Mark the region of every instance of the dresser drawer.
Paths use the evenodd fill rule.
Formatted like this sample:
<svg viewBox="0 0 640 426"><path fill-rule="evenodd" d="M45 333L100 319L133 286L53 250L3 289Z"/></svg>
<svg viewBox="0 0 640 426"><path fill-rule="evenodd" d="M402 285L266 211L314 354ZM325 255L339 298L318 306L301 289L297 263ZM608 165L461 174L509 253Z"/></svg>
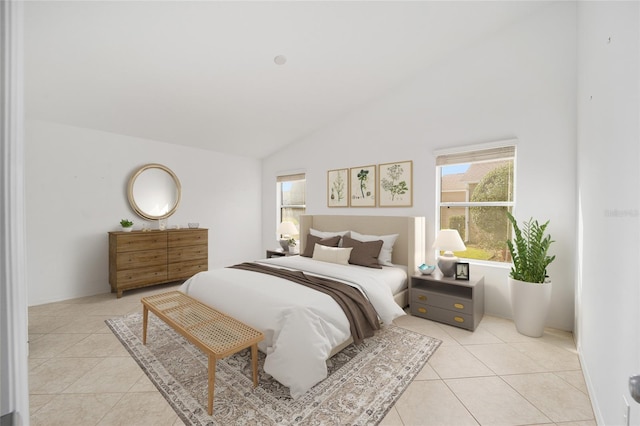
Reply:
<svg viewBox="0 0 640 426"><path fill-rule="evenodd" d="M198 245L208 245L208 232L205 228L200 230L188 230L170 231L168 234L168 247L178 247Z"/></svg>
<svg viewBox="0 0 640 426"><path fill-rule="evenodd" d="M412 315L419 316L428 319L472 330L475 328L474 324L473 315L453 311L433 306L416 303L411 303L411 311Z"/></svg>
<svg viewBox="0 0 640 426"><path fill-rule="evenodd" d="M207 260L198 260L185 261L178 263L169 263L168 268L168 280L172 281L177 280L190 278L194 275L199 272L208 270L208 264Z"/></svg>
<svg viewBox="0 0 640 426"><path fill-rule="evenodd" d="M138 233L131 233L127 235L117 235L116 249L117 253L158 249L166 249L167 245L167 233L162 233L149 232L144 234Z"/></svg>
<svg viewBox="0 0 640 426"><path fill-rule="evenodd" d="M159 266L155 266L118 271L117 274L117 281L119 289L130 287L135 287L143 285L143 284L165 282L167 281L167 265L160 265Z"/></svg>
<svg viewBox="0 0 640 426"><path fill-rule="evenodd" d="M429 290L414 289L412 292L412 298L410 303L426 304L445 309L468 314L473 314L473 301L470 299L461 298L447 295L437 292L427 291Z"/></svg>
<svg viewBox="0 0 640 426"><path fill-rule="evenodd" d="M134 251L119 253L117 255L117 266L118 270L123 270L135 268L141 268L159 265L166 265L167 261L167 253L166 249L161 249L157 250Z"/></svg>
<svg viewBox="0 0 640 426"><path fill-rule="evenodd" d="M173 263L193 260L204 259L208 259L208 245L204 244L204 245L189 246L183 247L176 247L168 249L168 262Z"/></svg>

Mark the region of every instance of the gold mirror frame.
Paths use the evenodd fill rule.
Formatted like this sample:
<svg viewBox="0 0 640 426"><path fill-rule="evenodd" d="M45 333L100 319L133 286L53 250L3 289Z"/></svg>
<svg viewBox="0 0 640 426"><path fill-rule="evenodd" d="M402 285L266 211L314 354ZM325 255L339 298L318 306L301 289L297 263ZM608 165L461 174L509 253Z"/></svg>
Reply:
<svg viewBox="0 0 640 426"><path fill-rule="evenodd" d="M153 163L143 166L132 175L128 184L128 197L130 205L138 215L145 219L154 220L165 219L175 213L181 201L181 185L179 179L173 171L164 165ZM140 206L141 200L139 199L137 203L134 194L134 188L141 175L148 171L154 171L158 169L167 173L175 185L175 197L172 198L171 203L175 198L175 201L172 206L168 206L166 212L156 215L149 211L144 209ZM147 182L148 187L149 182Z"/></svg>

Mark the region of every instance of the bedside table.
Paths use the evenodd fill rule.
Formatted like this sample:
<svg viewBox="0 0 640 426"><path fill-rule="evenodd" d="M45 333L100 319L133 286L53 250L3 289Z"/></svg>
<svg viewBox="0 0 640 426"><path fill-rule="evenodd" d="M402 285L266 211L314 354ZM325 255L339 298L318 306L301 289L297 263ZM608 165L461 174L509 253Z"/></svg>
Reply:
<svg viewBox="0 0 640 426"><path fill-rule="evenodd" d="M290 256L297 254L298 253L293 254L295 253L286 252L278 250L267 250L266 253L266 258L272 258Z"/></svg>
<svg viewBox="0 0 640 426"><path fill-rule="evenodd" d="M439 271L435 271L432 275L413 275L410 280L410 311L412 315L444 323L474 331L484 314L484 278L466 281L443 277Z"/></svg>

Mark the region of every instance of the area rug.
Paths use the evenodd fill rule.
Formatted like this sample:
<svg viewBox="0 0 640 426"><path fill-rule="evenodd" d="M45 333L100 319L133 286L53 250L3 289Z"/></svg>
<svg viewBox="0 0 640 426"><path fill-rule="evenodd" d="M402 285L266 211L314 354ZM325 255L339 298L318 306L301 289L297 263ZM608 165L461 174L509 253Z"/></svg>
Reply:
<svg viewBox="0 0 640 426"><path fill-rule="evenodd" d="M106 320L107 324L184 422L189 425L374 425L379 423L439 346L442 341L392 325L385 327L359 345L351 345L327 361L329 376L297 400L290 398L288 389L263 371L264 354L259 352L259 386L253 388L250 350L245 350L217 362L215 381L214 410L212 416L207 415L207 357L197 348L152 314L150 313L146 345L142 345L142 315L138 313L121 318Z"/></svg>

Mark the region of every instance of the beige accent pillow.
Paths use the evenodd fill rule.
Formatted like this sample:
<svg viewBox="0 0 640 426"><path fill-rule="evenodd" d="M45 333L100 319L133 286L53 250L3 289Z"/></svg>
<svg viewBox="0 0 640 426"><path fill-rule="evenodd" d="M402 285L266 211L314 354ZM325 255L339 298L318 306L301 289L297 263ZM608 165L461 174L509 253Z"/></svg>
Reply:
<svg viewBox="0 0 640 426"><path fill-rule="evenodd" d="M314 250L315 245L319 244L324 246L337 247L341 237L339 236L335 236L327 238L323 238L309 234L308 234L306 239L305 248L301 255L305 257L312 257Z"/></svg>
<svg viewBox="0 0 640 426"><path fill-rule="evenodd" d="M316 243L313 253L313 259L316 260L333 263L347 265L349 264L349 260L352 248L347 248L327 247Z"/></svg>
<svg viewBox="0 0 640 426"><path fill-rule="evenodd" d="M381 240L365 242L360 241L344 236L343 239L343 247L347 248L349 247L353 248L348 263L372 268L383 269L378 263L378 258L384 242Z"/></svg>

